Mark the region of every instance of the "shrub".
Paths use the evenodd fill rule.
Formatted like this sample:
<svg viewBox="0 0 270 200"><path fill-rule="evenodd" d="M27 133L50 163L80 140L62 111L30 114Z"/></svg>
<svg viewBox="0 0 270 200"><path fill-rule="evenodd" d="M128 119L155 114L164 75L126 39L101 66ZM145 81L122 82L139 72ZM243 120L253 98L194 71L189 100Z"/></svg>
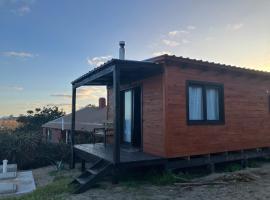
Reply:
<svg viewBox="0 0 270 200"><path fill-rule="evenodd" d="M240 164L236 163L229 163L228 165L227 163L224 169L224 172L233 172L238 171L242 169L242 166Z"/></svg>
<svg viewBox="0 0 270 200"><path fill-rule="evenodd" d="M39 167L48 165L53 163L57 161L67 160L69 156L70 149L67 145L63 144L57 144L43 143L41 138L41 134L37 133L12 132L11 132L0 132L0 160L7 159L9 160L9 163L17 163L20 169L26 169Z"/></svg>
<svg viewBox="0 0 270 200"><path fill-rule="evenodd" d="M53 165L59 164L56 162L68 162L70 157L70 146L66 144L62 143L57 144L49 143L41 143L39 147L37 149L37 154L35 158L34 163L31 164L36 168L36 167L45 166L49 164L55 164Z"/></svg>

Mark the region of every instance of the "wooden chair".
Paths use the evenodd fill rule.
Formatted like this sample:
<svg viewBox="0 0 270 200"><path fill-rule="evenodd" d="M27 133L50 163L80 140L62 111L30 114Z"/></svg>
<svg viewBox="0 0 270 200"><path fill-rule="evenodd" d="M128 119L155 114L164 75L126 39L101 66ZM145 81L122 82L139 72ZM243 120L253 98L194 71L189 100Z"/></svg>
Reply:
<svg viewBox="0 0 270 200"><path fill-rule="evenodd" d="M111 135L113 131L113 123L111 122L105 122L104 124L103 122L103 127L95 128L94 127L93 134L93 141L94 145L96 143L96 139L97 137L102 138L103 138L104 146L106 146L107 142L107 136Z"/></svg>

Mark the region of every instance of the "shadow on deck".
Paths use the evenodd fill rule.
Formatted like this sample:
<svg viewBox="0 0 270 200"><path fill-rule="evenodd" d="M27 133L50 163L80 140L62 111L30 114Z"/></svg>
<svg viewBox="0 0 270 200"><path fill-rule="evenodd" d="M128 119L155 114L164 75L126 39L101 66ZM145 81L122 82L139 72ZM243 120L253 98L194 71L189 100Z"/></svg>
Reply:
<svg viewBox="0 0 270 200"><path fill-rule="evenodd" d="M165 163L166 159L153 155L137 150L137 149L121 147L120 150L120 165L123 166L123 165L129 167L136 166L157 165L161 165ZM74 148L77 156L87 161L91 161L94 158L101 158L110 162L113 163L113 145L109 144L108 143L105 147L103 143L98 143L94 144L82 144L74 145Z"/></svg>

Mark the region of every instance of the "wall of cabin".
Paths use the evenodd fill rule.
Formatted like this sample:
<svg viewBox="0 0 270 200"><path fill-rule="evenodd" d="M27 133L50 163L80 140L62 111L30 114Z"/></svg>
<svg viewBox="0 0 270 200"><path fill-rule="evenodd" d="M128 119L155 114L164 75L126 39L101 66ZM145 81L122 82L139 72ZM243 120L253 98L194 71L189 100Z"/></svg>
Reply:
<svg viewBox="0 0 270 200"><path fill-rule="evenodd" d="M129 84L131 85L121 85L121 89L123 89L138 85L141 85L142 89L142 125L143 151L154 155L165 156L165 152L164 127L164 121L163 100L164 96L163 89L164 91L163 84L163 75L159 75L134 83ZM113 121L113 87L107 87L107 95L108 102L107 111L108 115L107 116L109 121Z"/></svg>
<svg viewBox="0 0 270 200"><path fill-rule="evenodd" d="M248 74L236 74L232 72L221 72L205 70L201 70L188 67L183 67L175 65L166 66L165 75L165 112L166 134L166 153L168 157L174 157L196 155L246 149L264 147L270 147L270 117L269 106L267 90L270 91L270 80L262 77ZM187 125L186 112L186 80L191 80L212 82L224 84L225 125Z"/></svg>
<svg viewBox="0 0 270 200"><path fill-rule="evenodd" d="M164 87L163 89L164 75L159 75L145 80L142 82L143 90L143 148L144 152L145 152L160 156L166 156L165 148L164 113Z"/></svg>

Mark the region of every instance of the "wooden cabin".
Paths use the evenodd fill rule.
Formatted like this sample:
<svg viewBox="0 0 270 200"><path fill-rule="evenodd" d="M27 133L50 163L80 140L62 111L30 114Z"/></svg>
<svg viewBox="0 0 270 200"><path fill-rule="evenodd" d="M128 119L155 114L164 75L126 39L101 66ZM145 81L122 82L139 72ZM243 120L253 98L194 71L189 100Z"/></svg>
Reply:
<svg viewBox="0 0 270 200"><path fill-rule="evenodd" d="M106 85L108 102L107 119L113 122L114 128L114 142L106 145L100 144L87 144L79 145L73 144L74 156L87 161L92 156L97 157L106 162L106 169L112 169L115 175L120 168L145 165L162 164L170 169L208 164L213 167L215 163L237 160L245 160L269 154L270 140L270 73L266 72L181 57L163 55L143 61L135 61L114 59L91 71L72 82L73 90L73 114L75 114L76 90L80 86ZM73 116L73 130L75 116Z"/></svg>

